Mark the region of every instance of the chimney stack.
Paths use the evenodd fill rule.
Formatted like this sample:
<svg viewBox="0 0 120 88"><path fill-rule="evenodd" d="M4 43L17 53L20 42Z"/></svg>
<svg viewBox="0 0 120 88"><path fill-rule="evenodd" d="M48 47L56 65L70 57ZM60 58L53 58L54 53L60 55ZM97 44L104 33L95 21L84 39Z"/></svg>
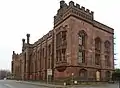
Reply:
<svg viewBox="0 0 120 88"><path fill-rule="evenodd" d="M13 56L15 53L15 51L13 51Z"/></svg>
<svg viewBox="0 0 120 88"><path fill-rule="evenodd" d="M30 34L25 35L27 36L27 44L29 44L29 42Z"/></svg>
<svg viewBox="0 0 120 88"><path fill-rule="evenodd" d="M22 39L23 46L24 48L25 43L25 39Z"/></svg>

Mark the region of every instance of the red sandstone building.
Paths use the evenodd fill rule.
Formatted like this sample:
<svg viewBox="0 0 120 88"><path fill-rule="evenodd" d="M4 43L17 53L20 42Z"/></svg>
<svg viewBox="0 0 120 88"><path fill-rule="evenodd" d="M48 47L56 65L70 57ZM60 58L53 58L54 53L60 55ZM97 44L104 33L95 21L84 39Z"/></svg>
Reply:
<svg viewBox="0 0 120 88"><path fill-rule="evenodd" d="M111 28L95 20L94 19L94 13L88 9L86 9L78 4L74 4L74 2L70 1L68 5L63 1L60 1L60 9L58 9L57 13L54 17L54 28L41 38L33 44L30 44L29 39L31 34L27 34L27 42L26 44L25 39L22 39L23 44L22 47L22 53L18 54L16 54L13 50L12 61L12 74L13 72L15 78L17 78L25 80L46 80L47 78L48 77L54 79L54 80L64 78L70 78L72 74L76 79L81 80L93 80L102 81L107 80L111 77L110 76L114 69L114 37L113 39L114 34L114 30ZM48 71L49 69L49 73L48 75ZM52 69L52 74L51 72ZM47 76L50 75L52 76Z"/></svg>

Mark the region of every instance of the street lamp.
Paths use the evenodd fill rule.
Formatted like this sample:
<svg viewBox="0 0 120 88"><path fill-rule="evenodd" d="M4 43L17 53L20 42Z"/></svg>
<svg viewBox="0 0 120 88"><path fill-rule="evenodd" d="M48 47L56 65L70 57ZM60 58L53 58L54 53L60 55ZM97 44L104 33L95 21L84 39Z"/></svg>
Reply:
<svg viewBox="0 0 120 88"><path fill-rule="evenodd" d="M74 78L74 73L72 73L72 87L74 82L73 76Z"/></svg>

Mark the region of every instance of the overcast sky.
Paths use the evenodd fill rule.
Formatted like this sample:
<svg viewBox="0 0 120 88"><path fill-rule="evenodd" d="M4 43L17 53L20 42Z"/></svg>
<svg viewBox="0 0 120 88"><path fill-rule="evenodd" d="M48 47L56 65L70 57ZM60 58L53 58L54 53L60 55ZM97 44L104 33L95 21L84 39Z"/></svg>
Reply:
<svg viewBox="0 0 120 88"><path fill-rule="evenodd" d="M31 33L30 42L33 43L43 36L45 34L50 30L53 29L53 18L56 13L57 13L57 9L59 8L59 4L60 0L0 0L0 43L0 69L11 69L12 51L14 51L17 53L21 53L22 42L22 38L26 38L26 33ZM116 67L120 67L120 61L119 56L120 58L119 44L120 46L119 36L120 38L120 0L72 0L76 3L78 3L83 6L84 6L89 9L93 11L94 11L94 19L111 27L115 29L115 44L116 42L115 49L115 53L117 53L118 54L114 57L119 60L116 61ZM71 0L65 0L67 4Z"/></svg>

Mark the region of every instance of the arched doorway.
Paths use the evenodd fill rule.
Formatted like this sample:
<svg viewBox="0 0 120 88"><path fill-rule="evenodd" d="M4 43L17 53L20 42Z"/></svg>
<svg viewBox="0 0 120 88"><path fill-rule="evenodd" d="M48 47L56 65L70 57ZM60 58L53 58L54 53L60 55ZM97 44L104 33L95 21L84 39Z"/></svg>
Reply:
<svg viewBox="0 0 120 88"><path fill-rule="evenodd" d="M80 80L87 80L87 70L83 69L82 68L79 72Z"/></svg>
<svg viewBox="0 0 120 88"><path fill-rule="evenodd" d="M101 76L101 72L100 71L96 71L96 81L100 81Z"/></svg>

